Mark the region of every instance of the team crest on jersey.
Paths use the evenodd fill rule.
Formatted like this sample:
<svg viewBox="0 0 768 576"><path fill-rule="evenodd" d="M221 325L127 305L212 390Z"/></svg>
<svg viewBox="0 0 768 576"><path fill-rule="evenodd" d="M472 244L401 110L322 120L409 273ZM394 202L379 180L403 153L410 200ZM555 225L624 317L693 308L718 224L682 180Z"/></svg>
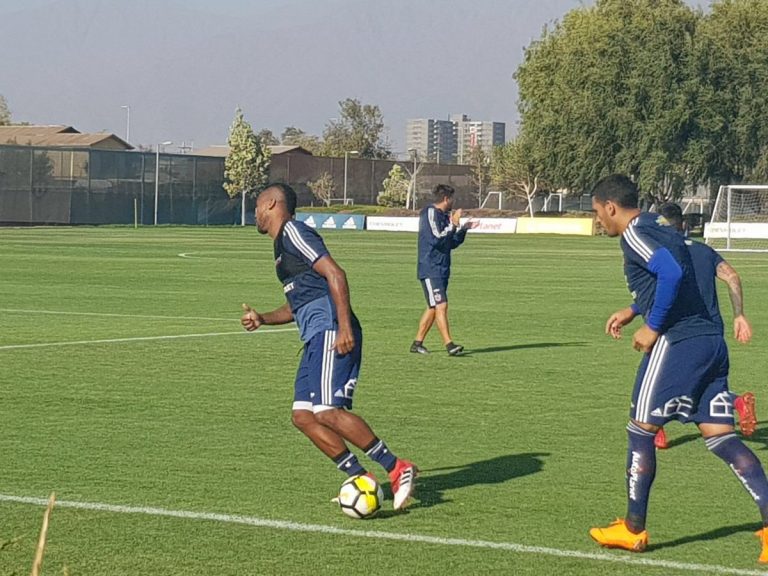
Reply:
<svg viewBox="0 0 768 576"><path fill-rule="evenodd" d="M685 395L684 395L670 399L670 400L665 403L663 409L659 408L654 409L651 413L652 416L668 418L676 415L680 415L686 418L690 417L693 406L693 399Z"/></svg>
<svg viewBox="0 0 768 576"><path fill-rule="evenodd" d="M357 383L357 379L351 379L344 385L343 389L338 389L334 395L336 397L342 397L351 400L353 396Z"/></svg>
<svg viewBox="0 0 768 576"><path fill-rule="evenodd" d="M710 416L721 418L729 418L733 417L733 406L730 394L725 392L721 392L710 401Z"/></svg>

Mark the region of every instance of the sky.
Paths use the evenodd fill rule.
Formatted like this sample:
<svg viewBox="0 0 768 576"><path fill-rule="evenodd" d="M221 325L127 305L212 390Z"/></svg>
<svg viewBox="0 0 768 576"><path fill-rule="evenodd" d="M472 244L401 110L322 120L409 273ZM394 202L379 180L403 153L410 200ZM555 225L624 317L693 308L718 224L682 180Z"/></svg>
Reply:
<svg viewBox="0 0 768 576"><path fill-rule="evenodd" d="M350 97L381 108L393 152L402 153L405 146L405 125L408 118L448 118L449 114L464 113L472 119L507 123L507 139L514 135L518 119L516 86L512 74L523 59L524 50L544 29L573 9L592 4L592 0L0 0L0 93L6 98L14 122L72 125L82 132L112 132L125 139L128 128L134 146L171 141L170 153L183 142L196 148L225 143L237 106L256 132L266 127L278 135L291 125L318 136L330 119L338 117L338 102Z"/></svg>

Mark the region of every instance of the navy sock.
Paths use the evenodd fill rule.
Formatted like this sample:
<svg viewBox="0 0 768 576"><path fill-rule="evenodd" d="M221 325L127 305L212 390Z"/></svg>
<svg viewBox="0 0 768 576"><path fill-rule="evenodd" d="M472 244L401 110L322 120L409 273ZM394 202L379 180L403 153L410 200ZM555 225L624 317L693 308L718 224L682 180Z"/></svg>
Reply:
<svg viewBox="0 0 768 576"><path fill-rule="evenodd" d="M627 482L628 508L626 522L628 529L636 534L645 530L645 524L650 490L655 477L656 467L656 456L654 442L655 433L644 430L633 422L630 422L627 427L628 435L627 466Z"/></svg>
<svg viewBox="0 0 768 576"><path fill-rule="evenodd" d="M379 464L384 467L387 472L391 472L394 468L397 460L396 456L390 452L386 444L382 440L376 438L365 450L366 455Z"/></svg>
<svg viewBox="0 0 768 576"><path fill-rule="evenodd" d="M706 438L705 443L708 449L714 454L726 462L759 507L764 525L768 525L768 480L760 462L752 451L737 437L734 432Z"/></svg>
<svg viewBox="0 0 768 576"><path fill-rule="evenodd" d="M349 477L367 473L365 469L360 463L356 455L347 450L338 456L333 458L333 460L339 470L345 472Z"/></svg>

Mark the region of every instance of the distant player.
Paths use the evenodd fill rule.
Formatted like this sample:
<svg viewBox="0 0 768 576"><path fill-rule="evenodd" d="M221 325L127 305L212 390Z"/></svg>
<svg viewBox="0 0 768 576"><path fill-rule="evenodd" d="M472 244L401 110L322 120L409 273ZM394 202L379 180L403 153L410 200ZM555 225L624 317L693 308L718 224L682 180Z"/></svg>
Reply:
<svg viewBox="0 0 768 576"><path fill-rule="evenodd" d="M296 195L292 188L283 184L271 184L258 195L256 207L256 220L258 231L273 238L276 271L287 299L287 304L271 312L259 313L245 304L241 324L250 332L264 325L278 325L296 321L304 348L295 382L292 422L302 432L327 456L335 462L338 469L351 476L368 473L348 448L345 441L352 443L385 468L391 481L395 509L405 508L409 503L413 492L417 469L411 462L397 458L375 434L364 420L350 412L361 363L362 329L350 306L349 290L345 273L332 258L320 236L311 228L295 220Z"/></svg>
<svg viewBox="0 0 768 576"><path fill-rule="evenodd" d="M464 347L453 342L450 331L448 319L448 302L447 291L451 268L451 252L464 242L467 230L475 227L477 222L469 219L462 227L460 223L461 209L452 212L455 190L450 186L441 184L436 186L433 192L435 202L421 210L419 224L417 276L421 283L427 303L427 308L421 317L417 333L410 349L412 353L428 354L428 350L423 343L432 325L436 321L445 347L449 355L456 356L463 352Z"/></svg>
<svg viewBox="0 0 768 576"><path fill-rule="evenodd" d="M743 292L740 278L736 270L715 250L703 243L686 240L685 242L689 249L699 290L711 317L721 328L724 334L724 325L720 311L716 287L716 279L723 281L728 288L733 314L734 336L739 343L748 343L752 336L752 326L743 311ZM734 398L734 407L739 415L739 425L744 436L750 436L754 433L757 423L754 393L748 392ZM669 223L685 236L685 230L682 210L679 205L671 202L659 206L658 213L665 217ZM668 447L664 429L660 428L654 441L657 448L664 449Z"/></svg>
<svg viewBox="0 0 768 576"><path fill-rule="evenodd" d="M592 528L589 535L602 546L620 548L639 552L647 547L646 516L649 496L656 470L655 434L659 428L672 419L697 424L709 450L724 461L735 474L759 507L763 523L760 533L762 548L759 562L768 563L768 481L759 460L734 432L732 398L728 390L728 354L721 328L710 317L697 286L690 255L682 236L659 215L639 211L637 187L626 176L614 175L600 180L593 189L593 208L609 236L621 236L625 275L637 309L644 318L644 325L633 334L633 348L644 353L635 382L628 426L627 479L628 510L626 518L617 520L608 526ZM635 317L635 311L624 309L613 314L606 325L609 332L618 331Z"/></svg>

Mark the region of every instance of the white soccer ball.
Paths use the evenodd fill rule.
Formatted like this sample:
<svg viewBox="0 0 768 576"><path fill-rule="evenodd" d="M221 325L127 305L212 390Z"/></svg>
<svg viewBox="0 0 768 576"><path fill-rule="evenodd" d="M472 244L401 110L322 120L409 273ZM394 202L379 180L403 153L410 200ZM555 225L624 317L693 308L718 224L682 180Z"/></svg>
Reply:
<svg viewBox="0 0 768 576"><path fill-rule="evenodd" d="M338 497L338 502L343 512L347 515L356 519L361 519L373 517L381 507L384 498L382 489L378 482L373 478L367 475L360 475L351 477L344 481L340 489Z"/></svg>

